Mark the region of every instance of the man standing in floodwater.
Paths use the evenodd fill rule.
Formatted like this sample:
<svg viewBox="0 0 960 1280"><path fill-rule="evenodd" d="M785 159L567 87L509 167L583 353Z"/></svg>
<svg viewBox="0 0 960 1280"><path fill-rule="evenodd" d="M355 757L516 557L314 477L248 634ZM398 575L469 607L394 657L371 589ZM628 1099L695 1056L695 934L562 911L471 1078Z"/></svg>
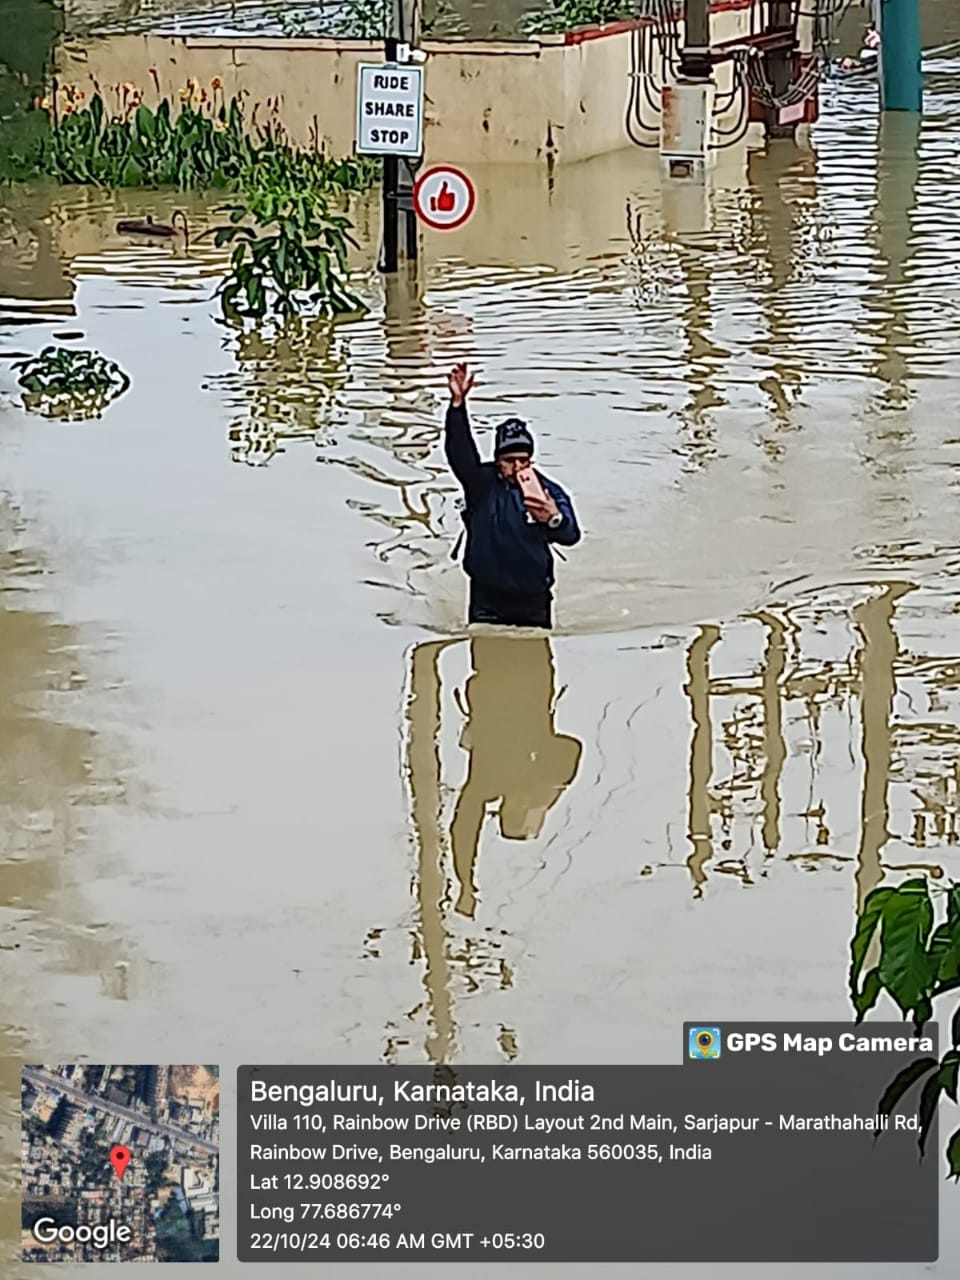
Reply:
<svg viewBox="0 0 960 1280"><path fill-rule="evenodd" d="M573 546L580 540L581 533L571 500L561 486L531 468L535 442L525 422L511 417L497 426L493 462L482 462L470 426L465 402L475 379L464 363L456 365L448 377L450 397L445 426L445 450L448 463L464 491L463 517L466 528L464 568L470 582L468 622L551 629L554 573L552 545Z"/></svg>

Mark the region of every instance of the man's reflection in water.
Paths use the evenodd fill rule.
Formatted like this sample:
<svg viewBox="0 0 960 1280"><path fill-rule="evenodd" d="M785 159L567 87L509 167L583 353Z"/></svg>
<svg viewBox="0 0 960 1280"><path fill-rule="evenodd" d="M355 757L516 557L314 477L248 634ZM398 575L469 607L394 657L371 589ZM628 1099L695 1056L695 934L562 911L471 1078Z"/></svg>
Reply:
<svg viewBox="0 0 960 1280"><path fill-rule="evenodd" d="M484 819L489 806L499 803L499 825L502 838L513 840L535 839L541 834L547 814L577 775L583 747L579 739L557 733L554 726L555 696L555 671L549 639L506 636L476 636L471 641L472 668L465 690L467 720L460 743L469 753L468 775L457 801L451 829L454 869L460 888L455 910L472 919L476 909L475 867Z"/></svg>

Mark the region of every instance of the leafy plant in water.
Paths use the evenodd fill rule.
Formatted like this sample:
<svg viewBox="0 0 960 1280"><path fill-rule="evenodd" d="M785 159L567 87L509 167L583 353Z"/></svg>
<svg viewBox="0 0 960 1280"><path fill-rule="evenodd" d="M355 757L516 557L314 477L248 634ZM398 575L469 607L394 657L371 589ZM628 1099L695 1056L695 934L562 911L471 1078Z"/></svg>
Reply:
<svg viewBox="0 0 960 1280"><path fill-rule="evenodd" d="M904 1017L912 1016L917 1034L932 1017L934 1000L960 994L960 883L953 883L938 892L945 903L945 918L937 925L935 907L927 880L920 877L897 886L877 888L866 898L851 945L850 996L860 1023L884 990L892 997ZM919 1058L903 1069L890 1084L879 1104L878 1113L889 1117L910 1087L924 1080L918 1106L920 1152L923 1156L942 1093L956 1105L960 1072L960 1004L951 1019L951 1046L939 1060L931 1056ZM951 1177L960 1183L960 1127L947 1143L946 1155ZM879 962L864 974L868 951L879 932Z"/></svg>
<svg viewBox="0 0 960 1280"><path fill-rule="evenodd" d="M290 145L279 118L279 100L267 100L267 120L257 125L255 108L248 126L238 100L221 101L219 78L213 79L211 95L191 81L182 93L179 115L174 118L167 98L152 112L132 85L117 87L118 113L109 118L99 92L85 108L79 91L68 89L66 102L36 160L36 170L64 182L116 186L174 186L181 189L219 187L238 192L238 201L227 207L232 223L215 229L217 245L234 244L231 271L220 290L222 310L227 318L261 318L269 312L287 316L305 305L331 315L359 309L360 304L347 287L346 253L351 222L331 205L349 192L367 189L380 175L380 163L367 157L329 159L318 150L304 151Z"/></svg>
<svg viewBox="0 0 960 1280"><path fill-rule="evenodd" d="M347 246L356 242L350 234L352 223L340 209L348 192L369 186L379 172L379 165L364 157L331 161L316 153L297 152L287 145L279 128L270 126L257 153L257 164L245 173L241 198L219 210L229 215L229 222L211 230L218 246L234 244L230 273L218 291L224 318L235 323L245 318L257 320L271 313L283 318L305 309L331 316L364 310L363 305L348 287Z"/></svg>
<svg viewBox="0 0 960 1280"><path fill-rule="evenodd" d="M38 356L14 363L13 368L19 372L19 384L23 389L24 407L52 418L71 418L77 420L101 417L106 407L130 387L130 379L117 364L94 352L48 346Z"/></svg>
<svg viewBox="0 0 960 1280"><path fill-rule="evenodd" d="M349 234L351 223L345 215L330 211L326 194L290 184L271 183L246 192L244 200L221 207L229 216L229 223L216 228L213 233L217 245L235 244L230 273L218 290L224 318L236 322L246 318L259 320L271 313L285 318L307 307L332 316L363 310L363 305L348 287L347 245L356 243ZM253 219L257 229L243 224L245 219Z"/></svg>
<svg viewBox="0 0 960 1280"><path fill-rule="evenodd" d="M175 119L169 100L164 98L154 112L135 97L127 100L122 114L109 116L102 97L97 93L85 108L61 115L41 143L34 164L36 171L61 182L114 187L146 187L175 186L182 190L225 187L237 181L254 160L254 146L245 132L242 113L237 99L215 106L212 99L208 111L194 105L192 99L182 101Z"/></svg>

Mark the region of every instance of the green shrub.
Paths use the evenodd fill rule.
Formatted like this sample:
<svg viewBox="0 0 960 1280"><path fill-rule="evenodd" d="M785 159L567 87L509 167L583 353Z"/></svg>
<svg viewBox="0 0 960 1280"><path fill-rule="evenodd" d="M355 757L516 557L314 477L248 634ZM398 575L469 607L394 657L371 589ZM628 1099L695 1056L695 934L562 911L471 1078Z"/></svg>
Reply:
<svg viewBox="0 0 960 1280"><path fill-rule="evenodd" d="M115 363L94 352L48 346L38 356L14 363L13 367L20 373L19 384L23 390L24 407L48 417L81 420L101 417L106 407L129 387L130 379Z"/></svg>
<svg viewBox="0 0 960 1280"><path fill-rule="evenodd" d="M943 920L937 924L935 907L927 880L919 877L895 887L880 887L867 895L851 945L850 994L859 1022L876 1003L882 991L887 991L904 1017L912 1016L917 1034L932 1017L934 1002L944 997L955 998L960 994L960 882L936 890L944 905ZM878 1114L889 1116L912 1085L924 1081L918 1104L920 1152L922 1156L942 1093L956 1105L960 1072L960 1005L951 1019L950 1046L938 1061L935 1057L919 1058L902 1070L889 1086L879 1104ZM945 1151L950 1177L960 1182L960 1127L949 1140ZM873 968L863 974L870 945L879 938L879 960Z"/></svg>

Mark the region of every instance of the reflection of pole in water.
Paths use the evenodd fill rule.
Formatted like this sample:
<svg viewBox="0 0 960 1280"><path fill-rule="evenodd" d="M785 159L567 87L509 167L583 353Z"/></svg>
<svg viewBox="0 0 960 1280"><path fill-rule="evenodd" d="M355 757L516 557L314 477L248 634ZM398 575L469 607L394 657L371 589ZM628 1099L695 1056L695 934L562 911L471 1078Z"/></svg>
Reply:
<svg viewBox="0 0 960 1280"><path fill-rule="evenodd" d="M892 758L892 734L890 721L896 688L895 663L899 650L893 619L897 601L913 588L907 583L890 583L880 592L854 609L855 622L863 642L860 659L861 715L863 770L860 837L856 878L858 912L862 911L867 896L883 879L881 853L888 839L888 791Z"/></svg>
<svg viewBox="0 0 960 1280"><path fill-rule="evenodd" d="M706 877L703 867L713 856L711 821L712 806L709 789L713 762L713 745L710 712L710 684L709 665L710 653L720 638L720 627L711 624L702 627L698 635L689 646L687 658L688 681L684 688L689 700L693 730L689 757L688 835L692 850L686 864L694 881L696 898L701 896Z"/></svg>
<svg viewBox="0 0 960 1280"><path fill-rule="evenodd" d="M682 314L690 395L685 414L695 429L694 451L699 452L712 443L712 429L707 419L710 410L724 406L727 401L716 388L716 371L729 352L718 347L709 332L712 319L710 253L712 248L704 242L714 226L709 183L666 183L661 194L664 231L677 247L678 259L688 299Z"/></svg>
<svg viewBox="0 0 960 1280"><path fill-rule="evenodd" d="M456 1033L450 989L450 971L442 903L447 891L442 859L439 735L441 724L441 686L438 656L452 642L448 641L420 644L412 650L410 688L406 711L407 729L407 773L410 791L410 809L417 847L417 890L420 943L425 963L424 984L427 996L429 1034L425 1046L428 1057L435 1063L445 1063L450 1056Z"/></svg>
<svg viewBox="0 0 960 1280"><path fill-rule="evenodd" d="M689 301L683 312L689 367L688 378L691 388L688 412L691 420L707 439L712 441L712 431L706 422L708 411L725 406L726 400L716 388L716 371L722 359L730 353L720 349L710 337L709 326L712 318L711 303L710 273L706 263L706 252L701 249L693 249L689 255L681 255Z"/></svg>
<svg viewBox="0 0 960 1280"><path fill-rule="evenodd" d="M816 177L816 159L813 153L792 147L784 149L773 147L763 152L751 152L748 163L749 178L758 197L751 214L748 247L754 260L761 260L767 279L756 287L757 304L765 319L767 332L766 349L774 367L757 383L768 399L772 415L782 427L788 425L791 408L801 389L802 379L798 369L800 345L791 297L790 287L798 270L798 262L809 248L801 242L807 230L806 200L809 196L809 180ZM791 183L803 183L805 200L792 202L788 198Z"/></svg>
<svg viewBox="0 0 960 1280"><path fill-rule="evenodd" d="M786 756L786 747L783 735L781 689L786 663L786 627L782 621L769 612L757 615L767 628L767 639L762 678L762 695L764 714L764 765L761 782L761 793L763 812L763 840L768 856L779 847L781 807L779 787Z"/></svg>
<svg viewBox="0 0 960 1280"><path fill-rule="evenodd" d="M878 134L876 203L874 213L876 245L884 276L879 288L867 291L866 304L871 314L870 328L876 335L877 360L873 375L886 384L888 406L900 408L908 398L910 331L903 301L909 263L914 250L914 223L916 215L921 120L917 115L897 113L882 115Z"/></svg>
<svg viewBox="0 0 960 1280"><path fill-rule="evenodd" d="M384 280L384 330L387 372L397 379L397 391L403 390L401 380L410 376L412 370L426 368L429 362L429 354L425 331L425 310L421 284L417 278L392 274Z"/></svg>

